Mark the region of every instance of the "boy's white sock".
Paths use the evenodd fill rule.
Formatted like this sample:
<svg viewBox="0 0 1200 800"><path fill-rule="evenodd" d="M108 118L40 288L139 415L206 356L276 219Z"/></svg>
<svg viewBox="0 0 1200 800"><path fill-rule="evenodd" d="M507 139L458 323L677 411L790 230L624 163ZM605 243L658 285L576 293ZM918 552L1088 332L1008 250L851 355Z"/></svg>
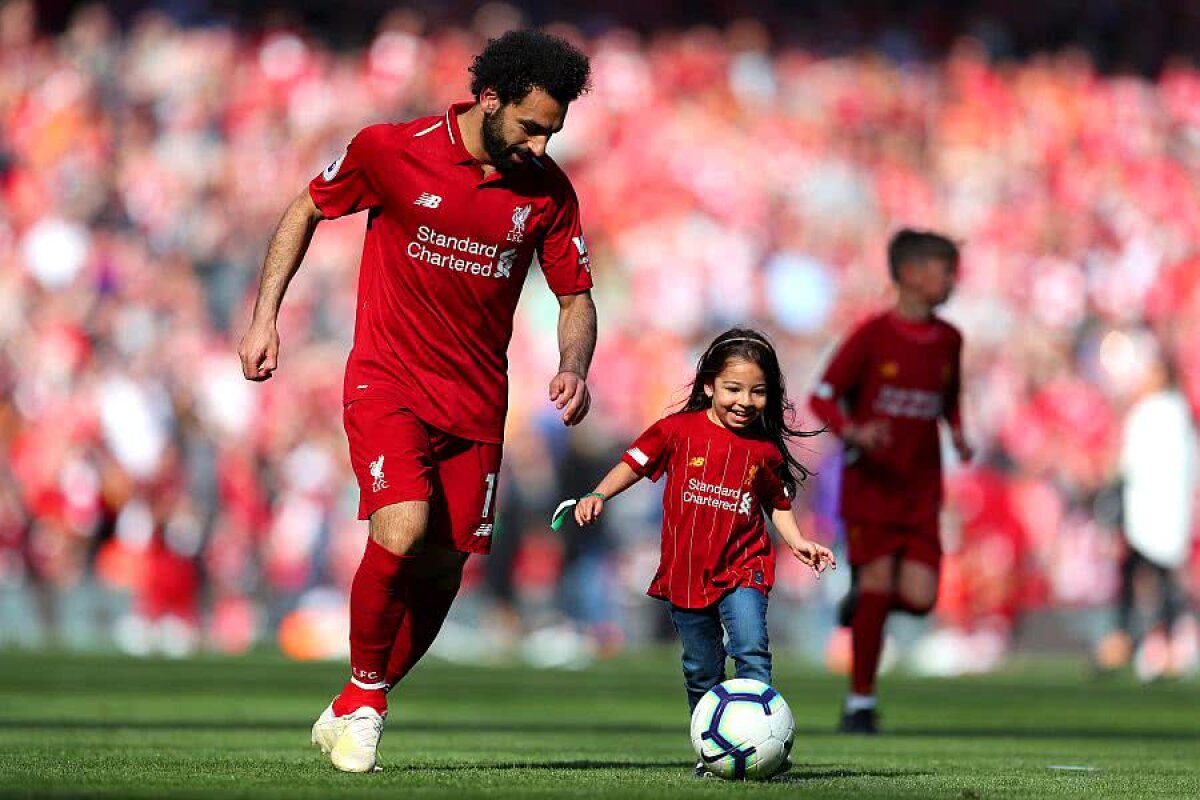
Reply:
<svg viewBox="0 0 1200 800"><path fill-rule="evenodd" d="M870 710L876 708L876 696L872 695L850 693L846 698L845 705L845 712L852 713L862 710Z"/></svg>

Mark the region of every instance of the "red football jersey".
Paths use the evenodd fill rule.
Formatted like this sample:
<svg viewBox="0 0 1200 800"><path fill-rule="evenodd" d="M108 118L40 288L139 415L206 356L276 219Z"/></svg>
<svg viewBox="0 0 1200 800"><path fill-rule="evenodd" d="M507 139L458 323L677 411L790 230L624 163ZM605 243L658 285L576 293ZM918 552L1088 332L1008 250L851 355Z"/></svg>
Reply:
<svg viewBox="0 0 1200 800"><path fill-rule="evenodd" d="M885 420L889 431L888 445L870 454L855 448L847 448L841 488L841 509L844 519L866 522L926 526L936 521L942 501L941 459L937 420L944 417L958 427L962 337L955 327L937 317L925 324L907 321L890 311L868 318L839 348L811 399L811 408L839 436L847 423Z"/></svg>
<svg viewBox="0 0 1200 800"><path fill-rule="evenodd" d="M318 209L329 219L369 209L359 282L355 335L345 374L344 401L379 395L395 400L432 426L468 440L501 442L507 407L507 348L512 335L514 314L527 271L536 253L550 289L560 295L579 293L593 286L575 192L562 170L547 156L509 174L497 172L485 179L480 165L463 146L457 118L471 103L453 105L445 114L399 124L378 124L359 131L343 155L309 183L309 192Z"/></svg>
<svg viewBox="0 0 1200 800"><path fill-rule="evenodd" d="M774 581L774 554L764 521L764 509L791 509L791 502L780 479L782 456L771 441L740 435L710 420L705 411L675 413L653 424L622 457L636 473L656 481L665 473L668 479L664 489L661 562L647 593L685 608L702 608L713 604L732 588L751 586L767 593Z"/></svg>

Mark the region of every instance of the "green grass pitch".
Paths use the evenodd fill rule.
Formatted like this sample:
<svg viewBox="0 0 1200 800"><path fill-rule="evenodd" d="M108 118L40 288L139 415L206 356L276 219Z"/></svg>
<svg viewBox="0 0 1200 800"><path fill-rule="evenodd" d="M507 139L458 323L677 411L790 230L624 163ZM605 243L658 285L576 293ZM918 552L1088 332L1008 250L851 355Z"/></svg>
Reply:
<svg viewBox="0 0 1200 800"><path fill-rule="evenodd" d="M341 664L294 664L272 656L182 661L0 653L0 797L268 798L579 797L638 798L784 796L811 798L1200 798L1200 684L1193 682L1140 686L1125 678L1092 681L1080 663L1024 663L996 676L950 681L887 676L881 694L885 735L870 739L832 736L843 680L799 668L777 653L776 684L792 706L798 725L794 772L768 784L741 785L691 778L686 709L675 654L664 651L619 659L580 672L546 672L514 667L461 667L429 659L402 685L381 745L382 772L370 775L339 774L309 744L309 727L344 676ZM1087 766L1091 771L1049 770L1048 765Z"/></svg>

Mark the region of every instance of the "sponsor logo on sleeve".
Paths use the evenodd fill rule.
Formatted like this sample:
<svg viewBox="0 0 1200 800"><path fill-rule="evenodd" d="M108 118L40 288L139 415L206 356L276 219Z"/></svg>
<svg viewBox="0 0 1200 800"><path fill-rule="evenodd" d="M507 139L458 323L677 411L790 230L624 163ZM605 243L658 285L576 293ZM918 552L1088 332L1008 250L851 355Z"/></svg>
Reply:
<svg viewBox="0 0 1200 800"><path fill-rule="evenodd" d="M578 254L578 264L590 272L590 260L584 236L582 234L572 238L572 242L577 250Z"/></svg>
<svg viewBox="0 0 1200 800"><path fill-rule="evenodd" d="M342 164L346 157L347 153L345 150L338 158L327 166L321 175L326 182L332 181L339 171Z"/></svg>

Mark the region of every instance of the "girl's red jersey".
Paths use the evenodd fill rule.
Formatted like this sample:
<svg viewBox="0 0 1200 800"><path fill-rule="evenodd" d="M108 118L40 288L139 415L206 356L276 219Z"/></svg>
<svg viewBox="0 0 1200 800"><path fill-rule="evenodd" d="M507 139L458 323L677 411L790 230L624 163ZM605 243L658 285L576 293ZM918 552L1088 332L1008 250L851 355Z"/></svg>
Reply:
<svg viewBox="0 0 1200 800"><path fill-rule="evenodd" d="M637 474L656 480L664 474L668 477L664 493L661 562L647 593L685 608L704 608L716 602L731 589L748 585L767 593L774 582L774 553L764 520L765 509L789 510L792 504L780 479L783 458L775 445L761 436L741 435L712 421L705 411L675 413L655 423L638 438L622 458Z"/></svg>

